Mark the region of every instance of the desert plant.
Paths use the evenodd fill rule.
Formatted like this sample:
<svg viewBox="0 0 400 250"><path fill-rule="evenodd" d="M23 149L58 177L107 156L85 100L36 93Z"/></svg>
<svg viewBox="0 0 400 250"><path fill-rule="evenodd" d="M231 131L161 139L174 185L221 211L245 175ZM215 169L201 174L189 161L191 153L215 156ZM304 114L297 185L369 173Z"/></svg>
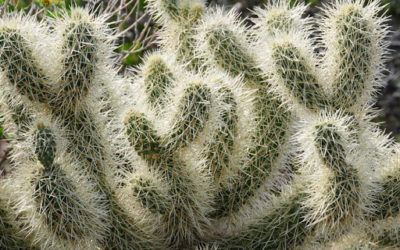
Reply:
<svg viewBox="0 0 400 250"><path fill-rule="evenodd" d="M134 77L118 75L114 67L113 42L116 37L106 24L104 16L96 16L87 10L76 8L41 24L24 15L5 16L0 23L0 56L3 121L13 137L10 168L1 179L0 208L1 246L5 248L30 247L60 249L102 248L107 249L268 249L371 247L396 247L399 243L397 236L398 228L400 147L383 135L370 120L374 115L371 105L387 53L385 18L378 16L382 8L376 0L365 5L361 0L339 0L325 8L316 33L314 19L301 17L308 6L301 4L294 6L283 0L255 10L254 27L246 27L235 12L209 8L200 0L151 0L150 7L163 27L160 37L160 49L147 55L142 66L136 69Z"/></svg>
<svg viewBox="0 0 400 250"><path fill-rule="evenodd" d="M116 71L108 68L113 64L109 54L112 49L111 34L99 19L95 19L85 10L79 8L58 18L51 24L56 32L50 33L44 25L36 23L33 18L19 15L2 18L1 27L1 41L2 45L1 62L3 73L2 87L7 95L4 102L10 111L5 116L6 127L10 130L15 127L15 132L24 143L36 144L29 133L34 133L32 124L37 123L46 115L51 116L52 125L64 131L63 141L59 143L54 139L55 145L50 153L45 151L44 156L51 155L53 159L68 154L78 162L82 173L81 180L71 181L75 177L65 169L74 166L73 160L42 160L34 150L19 149L19 139L13 142L11 156L14 177L11 184L21 181L24 188L20 188L21 193L13 196L10 205L18 207L16 216L24 218L16 227L24 229L26 237L32 237L32 242L44 248L83 248L89 244L97 244L102 241L108 249L117 246L124 248L152 248L152 242L144 243L148 237L136 221L121 208L112 189L107 173L115 166L112 153L104 148L109 147L105 127L97 105L100 100L107 101L103 93L97 93L101 88L92 88L93 85L103 86L110 76L115 83L120 79L113 75ZM94 226L87 235L83 230L91 225ZM29 129L21 131L19 123L24 125ZM92 223L80 222L86 216ZM23 171L22 165L30 167L29 171ZM31 202L22 208L20 202ZM65 235L59 229L64 228L69 234ZM33 119L17 119L22 115ZM37 115L37 111L45 111L44 115ZM48 46L51 46L52 53L48 53ZM12 111L21 106L18 112ZM101 108L107 105L101 102ZM54 150L59 146L62 150ZM42 146L47 148L45 141ZM53 132L57 136L62 134Z"/></svg>

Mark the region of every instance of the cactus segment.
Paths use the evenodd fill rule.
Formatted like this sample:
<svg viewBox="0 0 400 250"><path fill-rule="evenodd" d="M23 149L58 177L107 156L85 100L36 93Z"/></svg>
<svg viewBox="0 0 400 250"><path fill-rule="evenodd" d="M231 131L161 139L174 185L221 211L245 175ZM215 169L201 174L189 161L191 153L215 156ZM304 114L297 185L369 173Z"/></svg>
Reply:
<svg viewBox="0 0 400 250"><path fill-rule="evenodd" d="M275 98L271 94L268 87L265 86L258 89L258 95L255 104L255 108L258 115L256 131L256 134L252 136L252 141L253 145L249 148L249 157L243 169L241 169L232 187L228 186L223 186L219 192L217 198L218 209L216 211L215 216L219 217L226 216L240 209L255 193L262 185L271 172L275 163L281 154L279 150L281 146L285 143L286 138L286 134L290 124L290 115L286 108Z"/></svg>
<svg viewBox="0 0 400 250"><path fill-rule="evenodd" d="M144 80L147 87L146 88L149 103L154 107L158 107L163 108L163 104L165 104L165 100L167 92L169 88L173 87L174 81L175 79L171 71L165 63L161 57L155 56L151 56L147 61L145 67L145 73Z"/></svg>
<svg viewBox="0 0 400 250"><path fill-rule="evenodd" d="M152 1L155 2L159 2L159 8L166 13L169 17L173 19L177 19L179 15L178 8L177 0L170 0L172 1L166 0L162 0L160 1Z"/></svg>
<svg viewBox="0 0 400 250"><path fill-rule="evenodd" d="M341 73L337 73L335 81L333 83L333 88L337 90L337 93L335 93L334 100L341 100L337 105L344 108L348 108L363 94L365 82L369 80L368 77L370 75L371 67L370 63L372 58L371 52L372 46L372 40L369 35L371 32L367 22L357 10L349 10L348 15L338 18L337 22L338 24L337 31L340 35L338 41L338 48L340 48L339 54L342 55L336 60L340 60L336 64Z"/></svg>
<svg viewBox="0 0 400 250"><path fill-rule="evenodd" d="M394 152L389 159L386 165L383 166L380 173L374 181L376 182L379 188L374 200L375 209L374 212L374 219L385 219L389 218L396 217L400 210L400 188L399 184L400 176L399 177L400 171L399 167L400 165L400 159L399 148L395 146Z"/></svg>
<svg viewBox="0 0 400 250"><path fill-rule="evenodd" d="M149 122L139 114L131 111L127 116L125 124L130 144L135 148L142 159L146 160L150 169L154 169L160 173L162 177L169 186L168 196L157 191L157 189L150 189L144 185L149 185L149 180L133 180L133 186L134 192L141 203L146 207L157 207L157 212L163 215L163 217L169 237L167 241L169 245L176 246L183 244L190 244L203 234L202 229L203 224L208 222L203 217L202 210L195 198L198 192L195 189L194 183L188 174L184 163L177 160L174 156L174 150L160 145L160 138L155 135L155 131L151 128ZM160 199L155 204L151 197L157 197ZM192 92L186 97L191 96Z"/></svg>
<svg viewBox="0 0 400 250"><path fill-rule="evenodd" d="M294 45L288 42L281 42L272 47L272 57L274 61L276 72L275 72L280 78L285 86L288 90L298 102L304 105L311 110L316 110L323 109L329 105L328 99L324 93L311 69L313 65L308 65L307 61L305 60L306 56L302 54L300 50Z"/></svg>
<svg viewBox="0 0 400 250"><path fill-rule="evenodd" d="M203 15L204 11L204 7L202 3L190 3L187 1L181 2L180 11L180 18L179 22L183 22L184 26L183 25L182 30L179 34L178 39L179 41L177 49L177 60L186 65L186 69L190 71L197 72L201 71L201 67L203 66L203 59L196 57L195 52L196 41L193 36L195 35L195 31L193 27L197 24Z"/></svg>
<svg viewBox="0 0 400 250"><path fill-rule="evenodd" d="M31 52L28 41L24 37L18 30L5 27L1 27L0 32L0 41L1 45L0 56L0 63L2 71L5 73L7 78L11 85L15 87L20 94L30 99L28 100L44 103L51 99L51 94L49 86L46 84L47 78L43 73L41 69L37 66L36 61Z"/></svg>
<svg viewBox="0 0 400 250"><path fill-rule="evenodd" d="M9 112L11 115L12 122L16 125L18 129L18 133L20 133L28 131L31 124L32 124L33 120L32 114L28 106L24 103L16 102L16 103L12 101L12 96L6 93L4 96L4 99L7 107L5 108L10 111Z"/></svg>
<svg viewBox="0 0 400 250"><path fill-rule="evenodd" d="M243 78L246 83L259 85L266 81L261 76L261 71L255 67L255 63L251 57L249 57L246 51L246 45L239 42L235 35L235 33L226 26L222 25L220 26L214 26L209 28L204 35L207 44L207 48L214 58L214 63L230 74L233 77L243 74Z"/></svg>
<svg viewBox="0 0 400 250"><path fill-rule="evenodd" d="M72 23L67 26L64 32L65 40L62 50L62 54L63 58L61 63L64 69L64 71L60 78L61 88L58 94L57 100L64 100L65 103L62 104L66 110L73 110L77 107L87 94L92 84L97 57L98 46L97 45L97 40L93 29L89 23L81 22L83 23Z"/></svg>
<svg viewBox="0 0 400 250"><path fill-rule="evenodd" d="M184 147L196 139L196 138L203 129L209 117L209 113L211 98L211 91L206 87L204 87L200 84L194 84L185 89L185 94L180 103L178 113L175 115L174 124L165 144L167 149L173 151L179 148Z"/></svg>
<svg viewBox="0 0 400 250"><path fill-rule="evenodd" d="M214 178L215 183L218 183L221 176L226 170L229 166L229 157L232 152L235 137L237 126L237 103L232 92L229 88L223 87L217 91L221 94L222 100L222 104L223 106L227 105L229 108L224 109L221 113L222 125L216 128L218 130L215 135L211 143L212 144L207 147L207 151L204 153L208 161L207 165L210 169Z"/></svg>
<svg viewBox="0 0 400 250"><path fill-rule="evenodd" d="M397 173L393 173L395 174L387 176L381 184L382 190L379 194L376 201L378 208L376 212L377 217L383 219L392 216L396 214L400 211L400 188L398 184L399 182L399 177Z"/></svg>
<svg viewBox="0 0 400 250"><path fill-rule="evenodd" d="M233 77L242 76L245 84L248 88L256 91L253 96L254 100L254 108L256 128L251 145L248 149L249 155L243 167L235 178L233 185L226 185L222 186L217 195L217 200L218 208L214 214L215 216L220 217L229 215L241 208L262 184L269 175L272 168L280 154L279 149L285 142L286 134L290 121L290 116L287 105L283 103L271 90L272 86L263 72L258 66L252 52L247 48L251 45L246 38L247 34L237 16L234 12L224 13L221 9L213 12L207 17L210 21L206 20L199 29L199 54L205 58L209 58L208 63L214 67L217 67L224 72Z"/></svg>
<svg viewBox="0 0 400 250"><path fill-rule="evenodd" d="M56 143L54 137L51 130L43 126L45 125L39 123L34 140L35 142L35 153L37 156L39 160L45 167L49 167L53 164L55 156L56 150Z"/></svg>
<svg viewBox="0 0 400 250"><path fill-rule="evenodd" d="M169 197L165 194L163 192L160 188L153 183L151 179L142 177L135 181L133 189L134 196L135 195L139 201L140 200L143 206L148 209L154 213L164 214L168 212L170 201Z"/></svg>
<svg viewBox="0 0 400 250"><path fill-rule="evenodd" d="M307 224L303 217L307 214L307 209L303 208L302 203L304 196L301 191L291 191L285 196L275 199L270 208L266 208L261 216L260 216L247 226L245 226L243 230L236 233L230 238L227 241L227 248L232 249L291 249L302 243L311 229Z"/></svg>
<svg viewBox="0 0 400 250"><path fill-rule="evenodd" d="M323 46L327 48L324 58L324 74L329 80L329 84L333 93L332 99L337 108L348 109L356 107L360 107L359 103L368 102L379 83L379 79L382 77L381 72L383 68L382 63L385 59L385 49L387 46L383 39L387 34L387 30L385 27L386 20L377 14L382 8L377 1L370 1L366 7L361 1L342 1L337 4L326 8L323 13L325 16L322 20L322 40Z"/></svg>
<svg viewBox="0 0 400 250"><path fill-rule="evenodd" d="M320 216L326 219L327 223L333 227L340 223L344 223L345 220L352 219L357 214L358 206L360 202L360 183L357 171L354 167L347 163L346 158L346 152L340 135L336 130L335 125L331 124L317 125L315 128L315 146L321 156L323 164L331 171L332 175L329 179L330 185L326 191L327 195L326 199L330 199L326 207L326 211ZM330 193L333 197L328 197Z"/></svg>
<svg viewBox="0 0 400 250"><path fill-rule="evenodd" d="M202 0L196 1L184 0L182 1L150 0L150 10L158 17L162 24L168 24L174 32L169 32L169 30L165 30L166 34L161 43L166 44L172 48L177 55L177 60L184 65L187 70L195 72L200 72L203 65L203 61L201 58L197 58L194 52L196 47L196 41L193 36L197 33L194 29L195 25L201 20L205 11L205 5Z"/></svg>
<svg viewBox="0 0 400 250"><path fill-rule="evenodd" d="M143 159L147 161L151 165L160 163L161 159L165 153L166 150L160 145L161 140L155 133L154 129L152 129L151 125L143 116L143 114L137 114L134 112L130 112L132 113L127 115L127 120L125 124L127 130L127 134L131 145Z"/></svg>
<svg viewBox="0 0 400 250"><path fill-rule="evenodd" d="M82 203L76 195L76 188L70 181L56 163L51 165L45 166L37 179L32 180L35 190L33 198L38 202L38 212L44 215L47 224L51 229L52 232L67 241L75 241L85 236L90 217L90 211L85 209Z"/></svg>
<svg viewBox="0 0 400 250"><path fill-rule="evenodd" d="M308 7L302 3L297 3L292 6L288 1L284 0L279 0L277 1L271 1L266 4L263 8L257 7L254 12L257 18L252 18L252 20L255 24L255 33L261 38L267 38L267 36L274 36L279 33L288 33L293 30L306 29L310 21L310 18L304 18L303 16Z"/></svg>
<svg viewBox="0 0 400 250"><path fill-rule="evenodd" d="M29 244L18 234L18 230L12 220L12 216L9 211L10 209L6 202L6 200L0 197L0 248L8 250L15 249L21 249L28 248Z"/></svg>

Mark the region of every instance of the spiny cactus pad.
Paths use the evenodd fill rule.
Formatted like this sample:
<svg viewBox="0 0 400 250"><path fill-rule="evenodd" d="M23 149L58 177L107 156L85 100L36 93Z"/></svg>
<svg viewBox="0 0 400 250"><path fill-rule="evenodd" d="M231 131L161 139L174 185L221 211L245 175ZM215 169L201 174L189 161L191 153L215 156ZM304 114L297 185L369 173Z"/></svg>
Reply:
<svg viewBox="0 0 400 250"><path fill-rule="evenodd" d="M387 56L387 29L379 1L339 0L323 7L322 14L316 18L304 17L307 6L282 0L273 1L254 11L253 26L249 28L236 12L208 6L201 0L149 0L149 8L162 28L160 35L160 48L144 57L144 64L134 70L135 76L118 74L113 59L114 42L119 37L107 25L107 12L96 16L88 9L75 8L38 23L35 18L20 14L6 14L0 21L0 96L1 118L11 139L10 163L0 180L0 249L307 249L362 249L399 248L400 146L384 135L371 120L375 112L370 108L382 78L383 65Z"/></svg>

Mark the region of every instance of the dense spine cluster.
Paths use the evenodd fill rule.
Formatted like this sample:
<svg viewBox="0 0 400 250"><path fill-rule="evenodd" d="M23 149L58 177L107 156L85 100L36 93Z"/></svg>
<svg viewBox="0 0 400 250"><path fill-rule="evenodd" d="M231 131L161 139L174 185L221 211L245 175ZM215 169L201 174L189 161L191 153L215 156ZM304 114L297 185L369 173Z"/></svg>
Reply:
<svg viewBox="0 0 400 250"><path fill-rule="evenodd" d="M105 73L111 66L110 56L107 51L111 44L109 31L102 25L101 19L94 19L86 10L75 9L70 13L59 17L52 24L57 32L50 33L44 25L36 23L31 17L13 16L4 18L1 23L2 41L1 63L3 75L2 87L9 99L22 101L14 105L24 105L37 114L37 120L44 116L49 116L49 123L57 124L62 134L63 154L67 153L72 162L63 158L60 163L52 163L56 151L53 145L45 150L40 149L40 145L49 146L44 137L35 142L37 154L40 163L37 167L22 171L22 166L29 165L33 156L19 153L19 150L24 151L19 141L15 142L11 158L15 163L15 176L10 176L10 186L14 179L21 178L21 204L15 204L20 212L25 208L18 207L31 200L37 205L24 204L28 207L39 208L35 211L24 212L35 219L26 226L26 233L32 237L32 244L39 244L38 247L62 248L66 249L92 247L104 245L110 248L117 245L123 248L152 248L152 241L145 242L150 233L138 226L134 218L123 210L111 188L112 180L107 176L116 163L112 161L112 152L105 149L107 145L105 126L102 122L103 117L96 102L99 98L92 86L99 84L108 77ZM13 119L13 105L8 110L11 115L6 115L6 123L12 127L17 120ZM69 168L70 173L80 177L73 185L62 168ZM33 174L31 183L24 183L27 173ZM90 228L90 236L85 233L83 226ZM28 136L23 136L23 143L31 141ZM85 203L84 199L90 199L89 203L97 202L92 206ZM28 184L34 185L31 190ZM81 241L74 239L81 237ZM83 212L78 209L85 208ZM88 217L89 222L83 218Z"/></svg>
<svg viewBox="0 0 400 250"><path fill-rule="evenodd" d="M373 97L380 82L387 51L385 18L378 16L382 9L378 1L340 0L325 6L321 16L315 18L303 18L307 6L282 0L274 1L254 11L253 26L248 28L236 12L208 6L201 0L149 0L149 7L162 27L159 50L146 55L142 66L136 69L134 78L119 76L113 66L113 42L116 37L105 23L105 16L93 16L89 10L76 8L39 24L33 18L14 14L0 20L0 76L2 121L12 136L9 167L0 173L0 248L95 249L330 249L398 247L400 200L400 149L371 122Z"/></svg>

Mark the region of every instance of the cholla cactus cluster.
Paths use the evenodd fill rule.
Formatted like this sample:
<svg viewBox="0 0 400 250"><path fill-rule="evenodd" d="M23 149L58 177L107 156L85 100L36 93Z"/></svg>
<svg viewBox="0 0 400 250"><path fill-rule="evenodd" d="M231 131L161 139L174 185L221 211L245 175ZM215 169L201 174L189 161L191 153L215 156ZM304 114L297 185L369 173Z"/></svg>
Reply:
<svg viewBox="0 0 400 250"><path fill-rule="evenodd" d="M200 0L150 0L150 7L163 27L160 37L160 49L148 55L143 65L134 71L135 75L120 76L114 67L113 42L117 36L106 25L104 16L95 16L88 10L77 8L39 24L31 17L13 14L0 20L1 109L5 113L3 120L12 137L11 162L0 179L0 247L7 249L29 248L60 249L369 249L400 246L399 232L400 188L400 147L382 134L372 121L374 94L381 81L383 66L387 53L385 38L388 32L378 1L338 0L324 7L321 15L315 19L302 17L308 6L301 4L291 7L287 1L275 1L255 11L254 27L248 28L235 12L208 7Z"/></svg>

